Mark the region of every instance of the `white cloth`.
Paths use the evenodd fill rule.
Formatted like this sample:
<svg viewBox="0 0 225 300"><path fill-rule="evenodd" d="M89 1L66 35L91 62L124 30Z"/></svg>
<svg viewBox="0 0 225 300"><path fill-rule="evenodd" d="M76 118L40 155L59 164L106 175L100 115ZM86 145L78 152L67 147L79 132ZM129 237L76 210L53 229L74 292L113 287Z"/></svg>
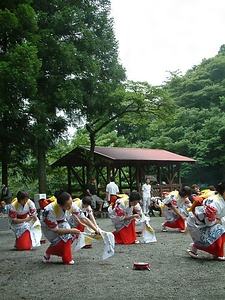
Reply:
<svg viewBox="0 0 225 300"><path fill-rule="evenodd" d="M103 239L104 244L104 248L102 256L103 260L105 260L109 258L113 255L114 255L115 241L115 240L114 236L112 232L106 232L101 230L100 233Z"/></svg>
<svg viewBox="0 0 225 300"><path fill-rule="evenodd" d="M106 192L108 193L108 201L110 201L110 195L115 195L119 193L119 189L117 185L116 186L115 182L111 181L113 182L109 182L111 183L107 184L106 188Z"/></svg>
<svg viewBox="0 0 225 300"><path fill-rule="evenodd" d="M115 241L114 236L111 232L107 232L102 230L100 230L100 235L98 235L90 233L82 232L80 233L75 246L75 251L77 251L84 247L86 245L90 243L90 240L103 240L104 246L103 252L102 256L103 260L107 259L113 255L114 255Z"/></svg>
<svg viewBox="0 0 225 300"><path fill-rule="evenodd" d="M142 223L142 238L141 243L147 243L156 242L157 240L156 238L154 229L151 227L150 223L150 219L149 217L145 217Z"/></svg>
<svg viewBox="0 0 225 300"><path fill-rule="evenodd" d="M39 219L37 219L34 223L32 222L30 229L30 235L32 243L32 247L34 248L39 246L41 245L40 242L42 237L41 224Z"/></svg>

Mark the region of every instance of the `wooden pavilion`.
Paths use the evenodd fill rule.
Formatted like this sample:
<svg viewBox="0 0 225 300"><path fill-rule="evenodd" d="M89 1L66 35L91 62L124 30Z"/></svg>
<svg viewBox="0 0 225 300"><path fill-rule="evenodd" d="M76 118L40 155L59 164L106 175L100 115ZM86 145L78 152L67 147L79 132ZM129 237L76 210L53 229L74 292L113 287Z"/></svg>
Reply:
<svg viewBox="0 0 225 300"><path fill-rule="evenodd" d="M131 148L101 147L95 147L94 160L94 173L93 175L96 179L99 189L105 192L105 187L108 182L111 175L115 176L121 193L135 190L140 191L146 177L150 177L152 188L152 196L161 196L163 191L170 191L182 186L180 171L182 163L195 163L195 160L190 158L173 153L165 150L157 149ZM87 169L88 157L90 149L89 147L77 147L61 158L52 164L52 168L61 167L66 167L68 175L68 191L72 194L80 192L84 192L87 182ZM75 181L79 184L79 191L73 188Z"/></svg>

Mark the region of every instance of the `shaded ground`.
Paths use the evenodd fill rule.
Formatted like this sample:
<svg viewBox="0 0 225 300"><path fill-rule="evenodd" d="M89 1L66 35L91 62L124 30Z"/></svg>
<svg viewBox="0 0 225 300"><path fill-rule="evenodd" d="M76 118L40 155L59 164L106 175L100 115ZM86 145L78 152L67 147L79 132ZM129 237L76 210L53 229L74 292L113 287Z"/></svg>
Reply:
<svg viewBox="0 0 225 300"><path fill-rule="evenodd" d="M219 300L225 299L225 262L215 261L207 253L201 252L198 261L187 256L186 249L191 241L190 236L173 231L165 233L160 230L164 217L155 217L151 219L151 224L156 232L157 242L150 244L116 245L114 256L103 262L102 257L103 243L93 241L93 249L83 249L74 254L75 265L67 266L63 265L59 257L53 257L50 264L42 264L41 259L43 254L49 243L44 244L36 250L21 252L11 250L14 243L14 235L10 230L0 231L0 269L1 275L0 300L17 300L22 299L26 300L53 299L123 299L176 299L186 300L215 299ZM133 270L133 262L144 262L149 262L152 270ZM109 231L113 230L110 219L102 219L97 219L100 228Z"/></svg>

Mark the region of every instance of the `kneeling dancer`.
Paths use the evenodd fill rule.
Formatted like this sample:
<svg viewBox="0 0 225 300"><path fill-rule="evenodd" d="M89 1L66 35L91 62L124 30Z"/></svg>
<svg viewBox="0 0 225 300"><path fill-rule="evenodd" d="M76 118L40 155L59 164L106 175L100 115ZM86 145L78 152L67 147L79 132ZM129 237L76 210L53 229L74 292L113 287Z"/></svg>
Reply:
<svg viewBox="0 0 225 300"><path fill-rule="evenodd" d="M113 233L115 237L115 242L119 244L129 244L138 243L136 236L135 223L135 219L139 219L142 213L142 211L139 202L141 198L139 192L134 191L128 196L121 198L117 199L114 205L113 205L108 208L109 215L115 228L115 230Z"/></svg>
<svg viewBox="0 0 225 300"><path fill-rule="evenodd" d="M68 265L74 264L72 257L72 251L71 246L77 234L78 236L80 232L77 228L71 228L67 220L69 216L69 211L72 206L72 199L69 193L59 191L55 193L56 200L44 207L42 211L42 219L41 223L43 232L45 236L51 243L46 252L43 258L43 262L49 262L51 255L56 255L62 257L63 263Z"/></svg>
<svg viewBox="0 0 225 300"><path fill-rule="evenodd" d="M217 189L218 194L211 196L203 201L203 205L197 206L191 211L187 220L187 225L190 234L193 241L190 245L188 251L189 255L194 258L198 258L197 249L207 252L213 255L213 258L219 260L225 260L224 253L225 231L225 180L217 185L216 191Z"/></svg>

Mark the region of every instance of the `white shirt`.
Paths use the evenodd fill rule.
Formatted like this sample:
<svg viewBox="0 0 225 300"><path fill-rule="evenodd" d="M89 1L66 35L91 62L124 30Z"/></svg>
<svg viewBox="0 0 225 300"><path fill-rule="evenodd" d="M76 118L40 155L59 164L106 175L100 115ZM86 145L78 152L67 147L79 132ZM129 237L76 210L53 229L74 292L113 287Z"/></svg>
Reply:
<svg viewBox="0 0 225 300"><path fill-rule="evenodd" d="M117 185L116 186L115 182L109 182L111 183L107 184L106 188L106 192L108 192L108 201L110 201L110 196L111 194L115 195L119 193L119 189Z"/></svg>
<svg viewBox="0 0 225 300"><path fill-rule="evenodd" d="M145 197L151 197L151 185L149 184L145 184L147 183L143 184L142 189L142 196Z"/></svg>

